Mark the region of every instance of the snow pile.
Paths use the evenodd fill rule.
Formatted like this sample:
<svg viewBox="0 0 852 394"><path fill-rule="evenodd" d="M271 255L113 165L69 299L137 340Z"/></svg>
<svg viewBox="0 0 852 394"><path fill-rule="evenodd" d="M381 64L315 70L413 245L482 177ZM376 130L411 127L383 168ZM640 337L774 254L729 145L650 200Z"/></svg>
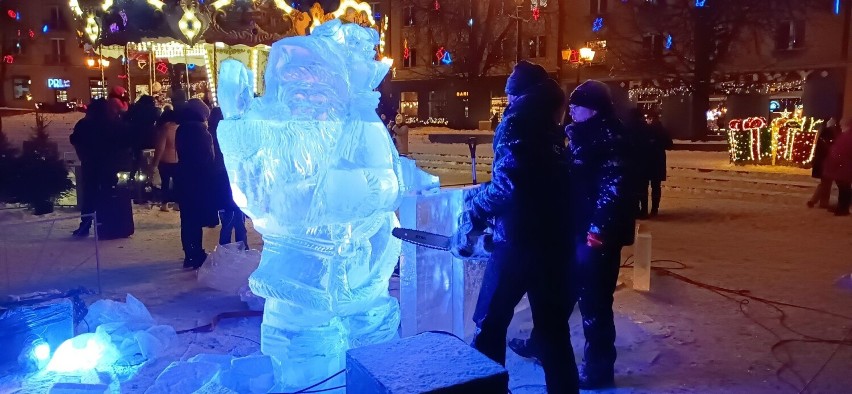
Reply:
<svg viewBox="0 0 852 394"><path fill-rule="evenodd" d="M259 355L236 358L229 355L200 354L184 362L174 362L165 369L146 393L172 394L213 393L266 393L273 388L275 381L272 357Z"/></svg>
<svg viewBox="0 0 852 394"><path fill-rule="evenodd" d="M248 278L259 266L261 255L259 250L244 250L241 243L233 243L217 246L206 262L198 271L198 282L208 287L231 294L237 295L242 286L248 286Z"/></svg>
<svg viewBox="0 0 852 394"><path fill-rule="evenodd" d="M128 294L125 303L109 300L100 300L91 305L84 321L87 325L88 332L67 340L59 346L48 365L46 370L66 373L93 370L108 370L115 365L136 365L146 361L155 359L166 352L168 348L177 342L177 335L173 327L166 325L157 325L147 309L138 299Z"/></svg>

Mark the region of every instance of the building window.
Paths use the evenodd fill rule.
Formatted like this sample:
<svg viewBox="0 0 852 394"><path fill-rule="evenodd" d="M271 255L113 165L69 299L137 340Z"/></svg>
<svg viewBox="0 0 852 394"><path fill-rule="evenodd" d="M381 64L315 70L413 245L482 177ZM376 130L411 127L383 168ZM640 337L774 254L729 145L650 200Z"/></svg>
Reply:
<svg viewBox="0 0 852 394"><path fill-rule="evenodd" d="M418 92L402 92L400 96L400 113L407 118L417 118L418 116L419 103L418 96Z"/></svg>
<svg viewBox="0 0 852 394"><path fill-rule="evenodd" d="M51 50L52 55L58 58L64 57L65 53L65 38L51 38Z"/></svg>
<svg viewBox="0 0 852 394"><path fill-rule="evenodd" d="M409 46L408 51L408 55L407 57L403 56L403 68L417 67L417 52L415 48L410 48Z"/></svg>
<svg viewBox="0 0 852 394"><path fill-rule="evenodd" d="M57 103L67 103L68 101L68 91L63 89L61 90L55 90L55 99Z"/></svg>
<svg viewBox="0 0 852 394"><path fill-rule="evenodd" d="M776 32L776 50L793 50L803 48L805 43L805 23L802 21L787 21L779 23Z"/></svg>
<svg viewBox="0 0 852 394"><path fill-rule="evenodd" d="M30 90L31 81L29 77L13 77L13 98L16 100L27 100L31 99Z"/></svg>
<svg viewBox="0 0 852 394"><path fill-rule="evenodd" d="M590 0L590 15L598 15L606 13L608 8L608 0Z"/></svg>
<svg viewBox="0 0 852 394"><path fill-rule="evenodd" d="M497 115L499 120L501 120L503 113L508 105L508 97L503 92L496 94L492 93L491 101L490 106L490 114L493 116L495 113Z"/></svg>
<svg viewBox="0 0 852 394"><path fill-rule="evenodd" d="M403 10L403 25L407 27L415 25L416 21L416 15L414 6L406 6Z"/></svg>
<svg viewBox="0 0 852 394"><path fill-rule="evenodd" d="M376 20L378 24L382 19L383 15L381 12L381 3L379 2L370 2L369 4L373 13L373 16L375 20Z"/></svg>
<svg viewBox="0 0 852 394"><path fill-rule="evenodd" d="M89 84L90 96L92 100L100 98L107 98L107 87L105 83L99 78L89 78Z"/></svg>
<svg viewBox="0 0 852 394"><path fill-rule="evenodd" d="M539 58L546 57L546 36L537 36L529 39L528 43L529 53L529 57L534 58Z"/></svg>
<svg viewBox="0 0 852 394"><path fill-rule="evenodd" d="M664 47L665 43L665 38L660 34L648 34L643 37L643 46L644 52L648 57L653 58L659 58L663 56Z"/></svg>
<svg viewBox="0 0 852 394"><path fill-rule="evenodd" d="M429 117L434 118L446 118L446 113L447 101L445 92L441 91L431 91L429 95Z"/></svg>
<svg viewBox="0 0 852 394"><path fill-rule="evenodd" d="M49 17L48 26L53 29L62 30L66 28L61 8L58 6L49 6Z"/></svg>

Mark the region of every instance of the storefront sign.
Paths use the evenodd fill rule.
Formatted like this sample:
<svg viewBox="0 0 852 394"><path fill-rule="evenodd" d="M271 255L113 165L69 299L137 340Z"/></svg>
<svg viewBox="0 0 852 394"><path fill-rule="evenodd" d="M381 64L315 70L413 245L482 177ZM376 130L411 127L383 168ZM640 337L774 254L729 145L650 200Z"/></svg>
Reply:
<svg viewBox="0 0 852 394"><path fill-rule="evenodd" d="M70 88L71 84L70 80L64 79L52 78L47 80L48 87L51 89L65 89Z"/></svg>

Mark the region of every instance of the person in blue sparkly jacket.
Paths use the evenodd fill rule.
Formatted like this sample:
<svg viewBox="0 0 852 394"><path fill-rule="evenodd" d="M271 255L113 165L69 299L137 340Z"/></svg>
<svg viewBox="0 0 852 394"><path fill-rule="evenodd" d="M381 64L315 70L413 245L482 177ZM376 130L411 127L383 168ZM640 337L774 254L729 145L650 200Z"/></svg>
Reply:
<svg viewBox="0 0 852 394"><path fill-rule="evenodd" d="M619 272L621 249L633 243L636 210L634 186L635 178L632 151L625 129L616 116L608 87L599 81L586 81L570 95L569 110L573 123L567 126L568 147L564 153L569 166L569 197L566 203L570 209L573 253L570 259L571 277L582 317L585 339L584 360L579 372L579 386L583 389L599 389L614 386L615 332L612 309L613 297ZM528 340L512 339L508 347L523 357L540 359L543 353L537 328Z"/></svg>
<svg viewBox="0 0 852 394"><path fill-rule="evenodd" d="M564 158L564 137L558 124L564 109L564 94L559 86L540 65L520 61L507 81L506 91L509 97L509 105L495 133L492 181L466 192L464 213L461 222L472 228L460 230L467 233L491 227L493 231L493 249L485 270L482 287L473 317L478 329L473 346L488 357L505 365L507 329L513 317L514 309L524 294L528 294L534 321L545 349L541 356L548 393L576 393L578 376L568 333L568 319L572 302L566 256L571 255L566 240L569 229L566 204L567 168Z"/></svg>

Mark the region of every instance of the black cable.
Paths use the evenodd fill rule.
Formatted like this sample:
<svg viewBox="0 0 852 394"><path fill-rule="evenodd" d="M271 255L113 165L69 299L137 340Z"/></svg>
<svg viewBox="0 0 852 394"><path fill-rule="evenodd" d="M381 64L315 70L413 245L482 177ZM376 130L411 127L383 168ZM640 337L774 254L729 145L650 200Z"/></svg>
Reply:
<svg viewBox="0 0 852 394"><path fill-rule="evenodd" d="M842 339L829 339L810 336L790 327L787 322L787 314L781 307L788 307L822 314L833 317L852 321L852 317L816 308L772 300L752 295L749 290L734 290L701 282L676 273L671 271L689 268L686 264L675 260L653 260L651 268L663 275L668 276L683 282L712 292L738 304L740 312L751 321L775 337L778 341L771 347L770 352L782 365L775 371L778 379L794 388L800 394L806 392L810 386L822 372L839 350L841 346L852 346L852 342L849 338L852 334L852 330ZM806 381L794 368L792 355L787 350L783 361L775 351L782 349L788 343L834 344L838 346L813 377ZM751 301L755 301L770 307L778 313L778 320L781 327L801 338L784 339L776 332L750 315L745 308ZM794 375L803 386L798 386L780 376L784 371L788 371ZM629 268L633 266L632 260L634 256L629 256L620 267ZM677 267L662 267L652 265L658 262L676 263Z"/></svg>
<svg viewBox="0 0 852 394"><path fill-rule="evenodd" d="M346 384L341 386L333 387L332 388L322 389L307 391L302 391L298 393L315 393L326 392L335 390L344 389L346 388Z"/></svg>
<svg viewBox="0 0 852 394"><path fill-rule="evenodd" d="M317 392L327 391L342 388L338 387L330 389L324 389L321 391L309 391L325 383L342 374L347 370L343 369L317 383L307 387L295 392L287 393L281 393L284 394L297 394Z"/></svg>

